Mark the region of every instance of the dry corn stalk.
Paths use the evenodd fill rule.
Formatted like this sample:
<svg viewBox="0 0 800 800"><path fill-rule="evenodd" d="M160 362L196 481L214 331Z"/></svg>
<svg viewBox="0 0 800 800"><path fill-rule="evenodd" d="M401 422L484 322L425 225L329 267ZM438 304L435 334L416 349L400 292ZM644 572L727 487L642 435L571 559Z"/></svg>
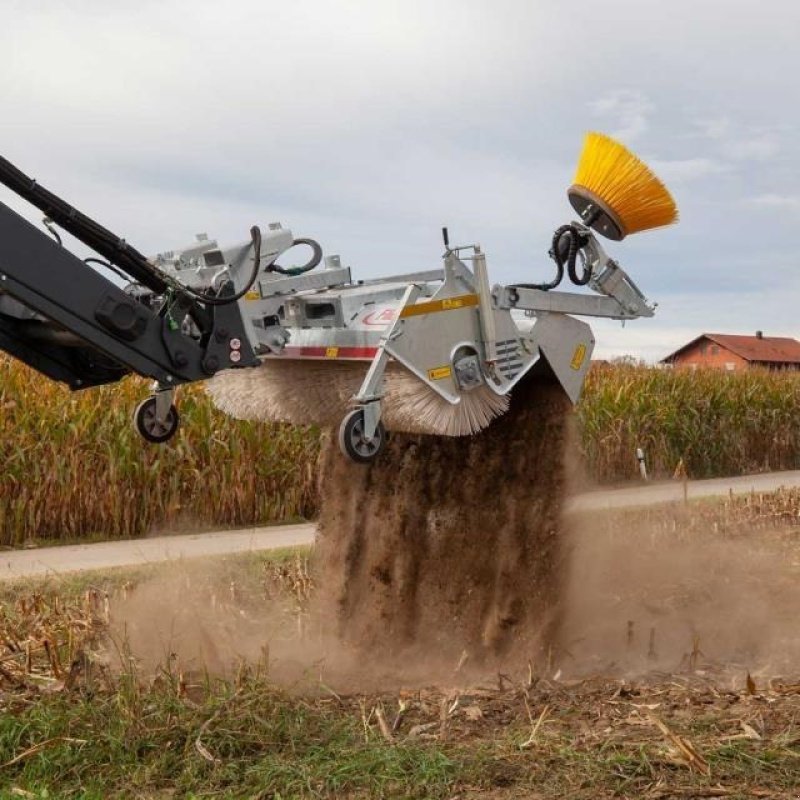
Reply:
<svg viewBox="0 0 800 800"><path fill-rule="evenodd" d="M710 766L703 756L699 753L689 740L673 732L664 722L654 715L650 716L651 721L673 746L668 752L669 759L677 764L683 765L706 776L711 774Z"/></svg>

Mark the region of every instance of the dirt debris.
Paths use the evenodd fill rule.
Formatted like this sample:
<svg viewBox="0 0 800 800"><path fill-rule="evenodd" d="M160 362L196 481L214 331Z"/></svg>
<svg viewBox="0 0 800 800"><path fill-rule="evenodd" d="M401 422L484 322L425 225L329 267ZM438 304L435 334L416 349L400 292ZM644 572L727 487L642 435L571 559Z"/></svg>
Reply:
<svg viewBox="0 0 800 800"><path fill-rule="evenodd" d="M395 434L379 460L368 466L353 464L340 455L334 441L329 442L323 460L323 507L315 558L319 588L318 609L328 627L342 642L374 660L409 665L419 659L453 669L467 660L472 665L540 659L553 639L558 619L564 556L559 532L565 483L565 456L570 404L556 383L528 379L514 390L509 412L480 434L469 438L441 438Z"/></svg>

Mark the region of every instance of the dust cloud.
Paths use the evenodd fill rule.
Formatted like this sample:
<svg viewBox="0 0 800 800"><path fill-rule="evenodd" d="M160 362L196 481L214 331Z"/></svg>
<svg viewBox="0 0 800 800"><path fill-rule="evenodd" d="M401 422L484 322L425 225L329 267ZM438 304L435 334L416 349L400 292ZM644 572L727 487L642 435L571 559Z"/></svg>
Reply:
<svg viewBox="0 0 800 800"><path fill-rule="evenodd" d="M225 573L219 564L189 561L176 563L168 570L118 593L111 604L110 633L117 659L127 662L131 659L144 674L166 667L188 673L208 672L213 675L228 676L239 662L254 663L264 658L271 640L283 640L290 614L283 607L266 605L264 597L241 591L234 576Z"/></svg>
<svg viewBox="0 0 800 800"><path fill-rule="evenodd" d="M794 533L771 531L746 531L737 535L723 535L712 530L687 532L681 521L688 511L676 506L659 521L637 521L633 515L597 515L572 520L564 543L570 549L569 576L565 586L559 657L566 672L577 675L602 673L634 675L656 670L671 673L695 669L743 670L772 676L796 672L800 657L797 615L800 604L800 565Z"/></svg>
<svg viewBox="0 0 800 800"><path fill-rule="evenodd" d="M556 383L537 377L516 387L509 411L478 436L458 438L394 434L378 462L368 466L352 464L339 453L334 437L329 437L320 464L321 520L310 576L298 596L295 577L270 590L269 580L255 591L243 592L236 576L219 567L176 567L174 573L146 582L112 604L114 634L146 668L172 660L185 669L228 675L236 662L264 663L276 681L292 684L308 678L340 687L456 682L532 666L540 674L628 676L722 667L772 675L792 673L800 661L796 617L800 604L800 557L791 535L765 532L731 536L682 524L690 510L676 507L673 518L609 512L563 517L563 501L582 474L568 400Z"/></svg>
<svg viewBox="0 0 800 800"><path fill-rule="evenodd" d="M375 680L422 682L467 671L550 657L558 626L564 554L559 529L566 482L565 453L571 407L559 386L548 377L524 381L514 392L509 412L477 436L457 438L394 434L380 460L369 466L353 464L341 455L332 436L323 451L320 480L323 505L312 573L316 588L298 636L297 615L270 602L237 602L235 580L214 572L214 567L177 566L175 573L146 582L113 604L113 632L142 666L151 668L171 658L185 669L227 674L236 660L263 660L291 681L321 665L338 685L356 677L362 687L371 675Z"/></svg>

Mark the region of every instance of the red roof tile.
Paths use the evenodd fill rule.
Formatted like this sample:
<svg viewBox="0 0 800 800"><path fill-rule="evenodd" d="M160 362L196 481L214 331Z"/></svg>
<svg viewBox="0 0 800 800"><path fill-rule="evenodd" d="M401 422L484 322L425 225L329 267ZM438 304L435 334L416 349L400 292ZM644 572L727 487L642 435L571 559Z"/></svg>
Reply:
<svg viewBox="0 0 800 800"><path fill-rule="evenodd" d="M750 362L779 363L800 363L800 341L787 337L764 337L708 333L704 333L661 360L667 362L672 360L679 354L704 338L709 340Z"/></svg>

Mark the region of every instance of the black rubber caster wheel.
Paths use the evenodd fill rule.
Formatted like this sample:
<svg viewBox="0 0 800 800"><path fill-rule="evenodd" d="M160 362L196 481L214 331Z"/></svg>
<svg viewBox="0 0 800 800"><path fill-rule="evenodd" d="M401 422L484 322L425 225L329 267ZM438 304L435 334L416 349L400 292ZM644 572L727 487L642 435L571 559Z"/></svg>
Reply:
<svg viewBox="0 0 800 800"><path fill-rule="evenodd" d="M172 438L178 429L179 425L179 415L176 406L171 404L165 419L160 423L156 417L156 397L149 397L138 405L134 414L134 425L136 430L142 438L151 443L163 443Z"/></svg>
<svg viewBox="0 0 800 800"><path fill-rule="evenodd" d="M364 413L362 409L355 409L345 416L339 428L338 440L341 451L354 462L361 463L368 463L377 458L384 448L387 439L387 435L382 422L378 423L374 436L370 439L366 438L364 434L365 425L364 420Z"/></svg>

